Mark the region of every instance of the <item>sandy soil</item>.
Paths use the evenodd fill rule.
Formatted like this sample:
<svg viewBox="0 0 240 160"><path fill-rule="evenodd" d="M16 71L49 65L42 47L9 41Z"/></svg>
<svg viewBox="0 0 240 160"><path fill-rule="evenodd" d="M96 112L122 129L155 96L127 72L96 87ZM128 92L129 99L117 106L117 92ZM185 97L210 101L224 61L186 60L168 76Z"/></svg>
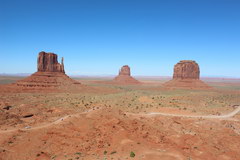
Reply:
<svg viewBox="0 0 240 160"><path fill-rule="evenodd" d="M211 160L236 160L240 159L239 147L240 133L240 112L239 114L240 94L239 85L230 83L212 82L209 84L215 88L211 91L197 90L167 90L162 87L160 83L153 83L149 82L144 84L138 85L123 86L119 85L95 83L91 81L81 81L81 83L95 88L102 92L45 93L43 92L38 93L22 92L0 92L0 160L47 160L51 159L60 160L72 160L76 159L89 160L97 159L102 160L107 160L111 159L116 160L131 159L142 160L200 160L204 159Z"/></svg>

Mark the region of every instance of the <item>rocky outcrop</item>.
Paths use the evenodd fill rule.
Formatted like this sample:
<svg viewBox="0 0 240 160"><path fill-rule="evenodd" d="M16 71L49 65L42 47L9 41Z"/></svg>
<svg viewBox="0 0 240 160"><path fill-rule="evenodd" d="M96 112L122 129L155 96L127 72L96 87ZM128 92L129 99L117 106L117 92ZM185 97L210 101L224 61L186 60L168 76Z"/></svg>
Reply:
<svg viewBox="0 0 240 160"><path fill-rule="evenodd" d="M200 70L199 66L195 61L189 60L182 60L174 66L174 68L173 79L163 84L164 87L171 88L176 88L195 89L209 89L212 87L210 87L202 81L200 79Z"/></svg>
<svg viewBox="0 0 240 160"><path fill-rule="evenodd" d="M38 90L49 91L64 90L77 89L78 87L82 87L82 86L79 82L72 79L68 77L65 73L63 61L63 57L62 60L62 64L58 63L58 58L56 54L52 53L40 52L38 56L37 71L37 72L26 78L22 80L16 82L13 86L14 87L20 88L22 90Z"/></svg>
<svg viewBox="0 0 240 160"><path fill-rule="evenodd" d="M132 77L131 74L130 67L128 65L124 65L119 71L119 75L114 78L113 82L120 84L140 84L140 82Z"/></svg>
<svg viewBox="0 0 240 160"><path fill-rule="evenodd" d="M125 75L130 76L131 75L130 71L130 67L128 65L124 65L119 71L119 75Z"/></svg>
<svg viewBox="0 0 240 160"><path fill-rule="evenodd" d="M199 79L200 74L200 70L198 65L195 61L187 60L183 60L181 61L174 66L174 70L173 79Z"/></svg>
<svg viewBox="0 0 240 160"><path fill-rule="evenodd" d="M38 56L37 67L38 72L60 72L65 73L63 61L63 57L62 60L62 64L58 63L58 56L56 54L52 53L48 53L41 51L43 52L40 52Z"/></svg>

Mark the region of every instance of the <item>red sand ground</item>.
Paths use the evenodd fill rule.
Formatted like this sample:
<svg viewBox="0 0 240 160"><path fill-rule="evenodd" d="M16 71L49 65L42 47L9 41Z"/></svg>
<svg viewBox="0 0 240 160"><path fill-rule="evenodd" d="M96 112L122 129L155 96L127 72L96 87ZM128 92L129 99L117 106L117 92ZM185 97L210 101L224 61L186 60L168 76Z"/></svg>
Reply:
<svg viewBox="0 0 240 160"><path fill-rule="evenodd" d="M114 109L106 109L96 109L95 111L83 114L77 114L61 121L57 124L52 125L47 127L24 131L20 130L8 133L1 133L0 143L2 144L0 155L1 159L37 159L41 160L56 159L62 160L63 159L103 159L105 156L108 159L134 159L157 160L161 159L166 160L177 160L194 159L198 160L202 159L217 160L238 160L240 157L238 140L239 142L240 126L239 122L224 120L211 120L171 117L164 117L160 116L154 117L150 117L127 115L123 111ZM130 158L130 152L134 152L137 155L133 158Z"/></svg>
<svg viewBox="0 0 240 160"><path fill-rule="evenodd" d="M173 97L168 91L160 90L156 92L160 95L163 91L165 96L159 95L150 95L157 91L142 88L144 86L139 85L140 91L136 88L125 88L121 91L113 89L101 87L94 87L99 91L86 94L60 93L26 93L25 91L10 93L9 87L2 87L6 90L1 90L0 105L0 160L47 160L51 159L60 160L80 159L85 160L105 159L122 160L128 159L143 160L234 160L240 160L239 146L240 134L240 118L239 114L227 119L211 119L163 116L149 116L134 114L129 114L129 110L138 113L142 110L135 108L141 104L149 111L160 111L171 114L192 115L199 115L198 111L193 113L191 110L179 110L179 108L165 108L164 106L183 103L179 100L185 99L184 104L192 101L197 102L202 99L200 94L204 95L209 92L192 90L194 91L183 91L191 95L190 97L182 95L177 91ZM239 91L226 91L226 98L232 98L239 96ZM211 102L215 104L217 100L214 96L217 92L211 90L214 98ZM153 107L160 102L164 105L159 109ZM221 107L216 107L220 115L224 114ZM136 157L130 157L130 152L134 152ZM226 111L231 111L235 109L231 107ZM32 117L25 118L23 117L32 114ZM116 101L116 105L109 105ZM128 103L124 103L128 101L131 105L127 107ZM7 110L6 106L13 106ZM81 90L81 93L88 90ZM219 99L220 103L223 99ZM123 101L121 105L119 101ZM149 108L152 104L153 108Z"/></svg>

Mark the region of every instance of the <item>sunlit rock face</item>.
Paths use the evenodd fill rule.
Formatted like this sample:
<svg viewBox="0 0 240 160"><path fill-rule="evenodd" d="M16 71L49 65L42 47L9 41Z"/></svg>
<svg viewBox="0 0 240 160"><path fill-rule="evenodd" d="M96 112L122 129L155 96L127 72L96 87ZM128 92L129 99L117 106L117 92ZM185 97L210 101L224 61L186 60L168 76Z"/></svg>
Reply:
<svg viewBox="0 0 240 160"><path fill-rule="evenodd" d="M194 89L211 89L211 87L210 87L202 81L200 79L200 71L199 66L195 61L189 60L182 60L174 66L174 68L173 79L163 84L164 87L169 88L175 88Z"/></svg>
<svg viewBox="0 0 240 160"><path fill-rule="evenodd" d="M60 72L65 73L63 61L63 57L62 60L62 64L58 63L58 58L57 54L51 53L47 53L42 51L42 52L39 53L38 57L37 68L38 72Z"/></svg>
<svg viewBox="0 0 240 160"><path fill-rule="evenodd" d="M128 65L124 65L121 69L120 68L119 75L126 75L130 76L131 75L130 68Z"/></svg>
<svg viewBox="0 0 240 160"><path fill-rule="evenodd" d="M195 61L187 60L183 60L181 61L174 66L174 70L173 79L199 79L200 75L200 71L199 66Z"/></svg>
<svg viewBox="0 0 240 160"><path fill-rule="evenodd" d="M68 77L65 73L63 61L63 57L61 63L62 64L58 63L58 58L57 54L51 53L47 53L42 51L38 54L37 63L37 72L36 72L30 76L24 79L20 80L13 84L13 87L15 87L19 88L23 90L42 90L47 91L56 90L72 90L77 89L81 86L79 82L72 79Z"/></svg>

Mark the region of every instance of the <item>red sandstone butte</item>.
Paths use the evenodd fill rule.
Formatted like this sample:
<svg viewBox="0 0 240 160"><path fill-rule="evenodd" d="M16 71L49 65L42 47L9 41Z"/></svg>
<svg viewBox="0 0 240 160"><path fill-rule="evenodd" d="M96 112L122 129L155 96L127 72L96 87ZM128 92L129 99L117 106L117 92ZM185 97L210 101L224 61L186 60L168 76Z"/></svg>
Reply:
<svg viewBox="0 0 240 160"><path fill-rule="evenodd" d="M173 79L199 79L200 75L200 71L199 66L195 61L185 60L183 60L181 61L174 66L174 70Z"/></svg>
<svg viewBox="0 0 240 160"><path fill-rule="evenodd" d="M62 64L58 63L58 56L56 54L52 53L47 53L42 51L42 52L39 53L38 58L37 66L38 72L60 72L65 73L63 61L63 57L61 62L61 63Z"/></svg>
<svg viewBox="0 0 240 160"><path fill-rule="evenodd" d="M119 71L119 75L115 77L113 81L120 84L140 84L140 82L132 77L131 74L130 67L128 65L124 65Z"/></svg>
<svg viewBox="0 0 240 160"><path fill-rule="evenodd" d="M63 57L61 63L62 64L58 63L58 58L56 54L52 53L40 52L38 56L37 67L37 72L36 72L30 76L13 84L13 87L17 87L18 89L25 90L44 90L49 91L58 89L63 90L67 90L72 88L75 89L80 86L81 86L80 83L68 77L65 73L63 61Z"/></svg>
<svg viewBox="0 0 240 160"><path fill-rule="evenodd" d="M181 88L198 89L209 89L210 87L202 81L200 79L200 70L199 66L195 61L189 60L182 60L174 66L174 68L173 79L169 81L164 84L163 85L168 88Z"/></svg>
<svg viewBox="0 0 240 160"><path fill-rule="evenodd" d="M130 67L128 65L124 65L119 71L119 75L123 75L130 76L131 75L130 71Z"/></svg>

